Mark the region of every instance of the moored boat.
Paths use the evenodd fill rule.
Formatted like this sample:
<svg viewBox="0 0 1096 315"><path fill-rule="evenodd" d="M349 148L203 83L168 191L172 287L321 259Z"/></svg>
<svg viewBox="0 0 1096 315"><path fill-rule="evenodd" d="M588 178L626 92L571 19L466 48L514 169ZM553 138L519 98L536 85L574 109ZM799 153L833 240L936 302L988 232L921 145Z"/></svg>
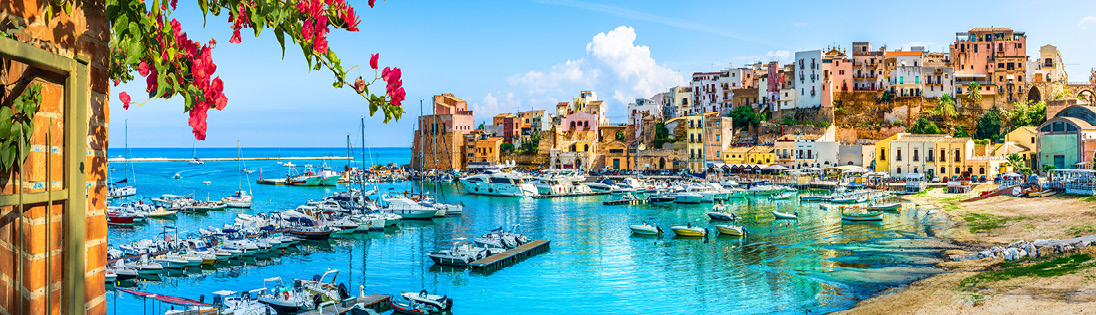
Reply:
<svg viewBox="0 0 1096 315"><path fill-rule="evenodd" d="M660 227L651 225L646 222L641 223L643 224L630 225L630 229L633 234L646 235L661 235L663 232Z"/></svg>
<svg viewBox="0 0 1096 315"><path fill-rule="evenodd" d="M841 212L842 220L851 221L882 221L883 217L883 212L879 211L872 211L865 213L855 213Z"/></svg>
<svg viewBox="0 0 1096 315"><path fill-rule="evenodd" d="M799 215L797 211L791 214L787 213L785 213L773 210L772 213L777 219L798 219L798 215Z"/></svg>
<svg viewBox="0 0 1096 315"><path fill-rule="evenodd" d="M735 236L739 236L748 234L748 231L744 227L735 225L715 225L715 227L720 234L730 235Z"/></svg>
<svg viewBox="0 0 1096 315"><path fill-rule="evenodd" d="M872 203L868 205L867 209L871 211L897 211L903 205L900 203L876 204Z"/></svg>
<svg viewBox="0 0 1096 315"><path fill-rule="evenodd" d="M708 232L706 229L688 224L689 225L683 226L674 226L670 228L677 236L686 237L702 237L707 236Z"/></svg>

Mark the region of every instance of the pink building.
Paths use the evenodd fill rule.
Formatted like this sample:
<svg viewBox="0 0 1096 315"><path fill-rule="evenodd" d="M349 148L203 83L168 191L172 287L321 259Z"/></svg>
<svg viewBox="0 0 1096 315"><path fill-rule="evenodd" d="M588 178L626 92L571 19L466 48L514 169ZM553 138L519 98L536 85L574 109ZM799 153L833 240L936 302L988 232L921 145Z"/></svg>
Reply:
<svg viewBox="0 0 1096 315"><path fill-rule="evenodd" d="M474 129L474 121L472 117L473 112L468 110L466 101L455 97L453 94L442 94L434 96L434 107L435 115L439 116L436 120L433 118L426 119L428 115L423 117L420 122L420 126L433 126L437 120L437 126L433 128L447 132L457 132L463 134L470 132Z"/></svg>
<svg viewBox="0 0 1096 315"><path fill-rule="evenodd" d="M598 123L599 119L598 115L584 112L575 112L565 116L562 120L560 127L563 131L570 131L591 130L596 132L598 129Z"/></svg>
<svg viewBox="0 0 1096 315"><path fill-rule="evenodd" d="M853 63L847 56L844 49L837 47L833 47L824 52L822 64L823 68L822 106L829 107L833 106L832 94L838 92L846 92L851 90L854 84L853 77Z"/></svg>

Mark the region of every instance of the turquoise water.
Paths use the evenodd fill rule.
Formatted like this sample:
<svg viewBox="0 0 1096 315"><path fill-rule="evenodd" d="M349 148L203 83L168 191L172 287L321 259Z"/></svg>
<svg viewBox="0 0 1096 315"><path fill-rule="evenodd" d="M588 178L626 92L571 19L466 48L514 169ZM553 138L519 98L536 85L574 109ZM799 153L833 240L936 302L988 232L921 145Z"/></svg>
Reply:
<svg viewBox="0 0 1096 315"><path fill-rule="evenodd" d="M468 196L454 184L439 184L445 200L466 203L464 216L423 221L403 221L396 229L357 235L303 247L300 253L244 265L192 271L184 276L164 276L159 280L127 284L139 290L196 299L222 289L240 291L262 287L262 278L279 276L284 279L307 278L331 268L340 270L339 277L355 295L359 285L365 285L365 292L390 294L427 289L455 298L454 314L552 314L601 312L616 314L665 313L821 313L843 309L886 288L903 285L940 271L932 268L942 253L932 235L947 222L916 209L887 214L882 223L842 223L838 212L820 210L816 204L758 199L736 199L733 206L752 235L744 238L713 235L707 239L659 238L632 236L627 226L647 220L669 230L669 226L689 223L711 227L704 214L712 205L630 206L602 206L603 197L545 199ZM425 253L460 237L472 238L490 229L515 224L531 238L552 240L549 251L487 275L460 269L434 267ZM236 162L208 162L197 167L181 162L133 163L139 195L184 194L217 199L237 189ZM217 211L202 215L184 214L171 221L153 221L132 227L110 227L109 242L113 245L156 236L167 224L186 231L230 222L236 214L288 209L346 188L327 188L251 185L256 199L253 209ZM131 314L152 309L137 297L107 291L108 313ZM409 150L402 148L373 149L377 163L407 164ZM177 149L132 149L134 157L191 157L191 148ZM321 149L280 149L282 156L346 155L345 147ZM284 174L284 168L271 161L246 163L245 167ZM235 148L197 150L200 157L236 156ZM772 209L802 214L799 221L773 220ZM277 156L279 149L244 149L244 156ZM380 184L381 189L407 190L412 183ZM118 181L130 167L116 162L113 177ZM332 161L329 165L340 169L345 161ZM179 172L183 179L169 178ZM112 158L123 153L111 151Z"/></svg>

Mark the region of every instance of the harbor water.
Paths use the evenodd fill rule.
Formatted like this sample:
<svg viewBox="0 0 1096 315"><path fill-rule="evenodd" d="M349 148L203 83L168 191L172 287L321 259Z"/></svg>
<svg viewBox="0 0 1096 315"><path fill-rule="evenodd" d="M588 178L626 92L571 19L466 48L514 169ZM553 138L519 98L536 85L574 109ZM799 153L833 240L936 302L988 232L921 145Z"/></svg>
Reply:
<svg viewBox="0 0 1096 315"><path fill-rule="evenodd" d="M453 314L560 314L597 313L627 314L706 313L754 314L761 313L815 314L850 308L860 300L941 271L933 268L942 255L941 242L931 236L948 222L940 215L912 208L886 214L882 223L843 223L837 210L821 210L817 203L759 198L731 199L731 208L751 234L745 237L718 236L705 214L712 204L603 206L608 196L561 198L515 198L466 195L458 184L427 184L425 190L438 190L441 201L465 204L464 215L421 221L406 220L382 232L359 233L301 246L300 251L268 260L248 261L215 268L202 268L119 285L149 292L210 301L212 292L220 290L244 291L263 287L263 278L308 279L329 269L339 269L338 282L346 283L354 296L362 285L366 294L393 294L424 289L454 298ZM201 214L181 213L173 220L151 220L131 226L111 226L108 233L110 246L155 238L169 225L184 233L232 222L236 214L286 210L347 188L256 185L260 171L267 177L284 177L287 169L273 161L246 162L244 167L255 170L241 185L255 196L252 209L229 209ZM138 189L138 196L190 195L197 199L218 199L238 189L237 162L207 162L203 165L190 165L185 162L111 163L113 181L125 178ZM549 251L490 273L473 272L466 269L434 266L426 254L457 239L471 239L493 228L514 226L532 239L551 240ZM112 290L116 285L107 284L108 314L154 314L151 303L135 296ZM243 148L244 157L346 156L346 148L266 149ZM367 164L407 163L411 151L405 148L370 149ZM690 224L713 229L709 238L674 238L669 226ZM171 149L131 149L132 157L191 157L191 148ZM645 221L662 227L668 234L660 238L631 235L629 225ZM418 187L415 182L377 184L381 192L401 192ZM236 148L198 150L198 157L236 157ZM799 220L775 220L772 211L799 212ZM340 171L347 161L330 161L327 166ZM120 149L111 149L111 158L126 154ZM350 153L361 160L360 148ZM319 166L324 161L306 161Z"/></svg>

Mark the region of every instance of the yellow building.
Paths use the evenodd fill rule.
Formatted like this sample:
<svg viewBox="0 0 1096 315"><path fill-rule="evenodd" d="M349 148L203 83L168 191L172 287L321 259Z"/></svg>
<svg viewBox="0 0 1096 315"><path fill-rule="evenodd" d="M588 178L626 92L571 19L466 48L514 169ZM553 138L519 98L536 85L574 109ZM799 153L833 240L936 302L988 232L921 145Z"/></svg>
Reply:
<svg viewBox="0 0 1096 315"><path fill-rule="evenodd" d="M747 152L746 156L745 163L750 164L771 165L776 162L776 158L773 146L754 146Z"/></svg>
<svg viewBox="0 0 1096 315"><path fill-rule="evenodd" d="M704 139L702 119L702 115L690 115L685 117L685 121L687 128L687 142L686 148L689 153L688 168L690 171L699 173L705 171L704 158Z"/></svg>
<svg viewBox="0 0 1096 315"><path fill-rule="evenodd" d="M996 148L994 155L1006 157L1011 154L1017 154L1022 157L1025 162L1025 166L1034 170L1038 169L1036 161L1034 159L1037 155L1037 132L1036 127L1030 126L1022 126L1006 134L1004 138L1005 142Z"/></svg>
<svg viewBox="0 0 1096 315"><path fill-rule="evenodd" d="M957 138L946 137L936 141L933 153L935 158L935 176L940 177L962 176L964 172L969 172L973 175L976 174L974 168L970 160L974 156L975 148L973 140L967 137Z"/></svg>
<svg viewBox="0 0 1096 315"><path fill-rule="evenodd" d="M875 150L877 151L875 159L875 171L880 172L887 172L889 169L888 157L889 147L890 142L898 139L903 133L899 133L891 136L882 140L877 141L875 144Z"/></svg>
<svg viewBox="0 0 1096 315"><path fill-rule="evenodd" d="M491 137L486 139L476 140L474 146L474 162L487 162L496 164L500 162L500 146L503 142L503 137Z"/></svg>
<svg viewBox="0 0 1096 315"><path fill-rule="evenodd" d="M726 164L746 164L747 156L752 147L734 147L725 151L723 155L723 162Z"/></svg>

